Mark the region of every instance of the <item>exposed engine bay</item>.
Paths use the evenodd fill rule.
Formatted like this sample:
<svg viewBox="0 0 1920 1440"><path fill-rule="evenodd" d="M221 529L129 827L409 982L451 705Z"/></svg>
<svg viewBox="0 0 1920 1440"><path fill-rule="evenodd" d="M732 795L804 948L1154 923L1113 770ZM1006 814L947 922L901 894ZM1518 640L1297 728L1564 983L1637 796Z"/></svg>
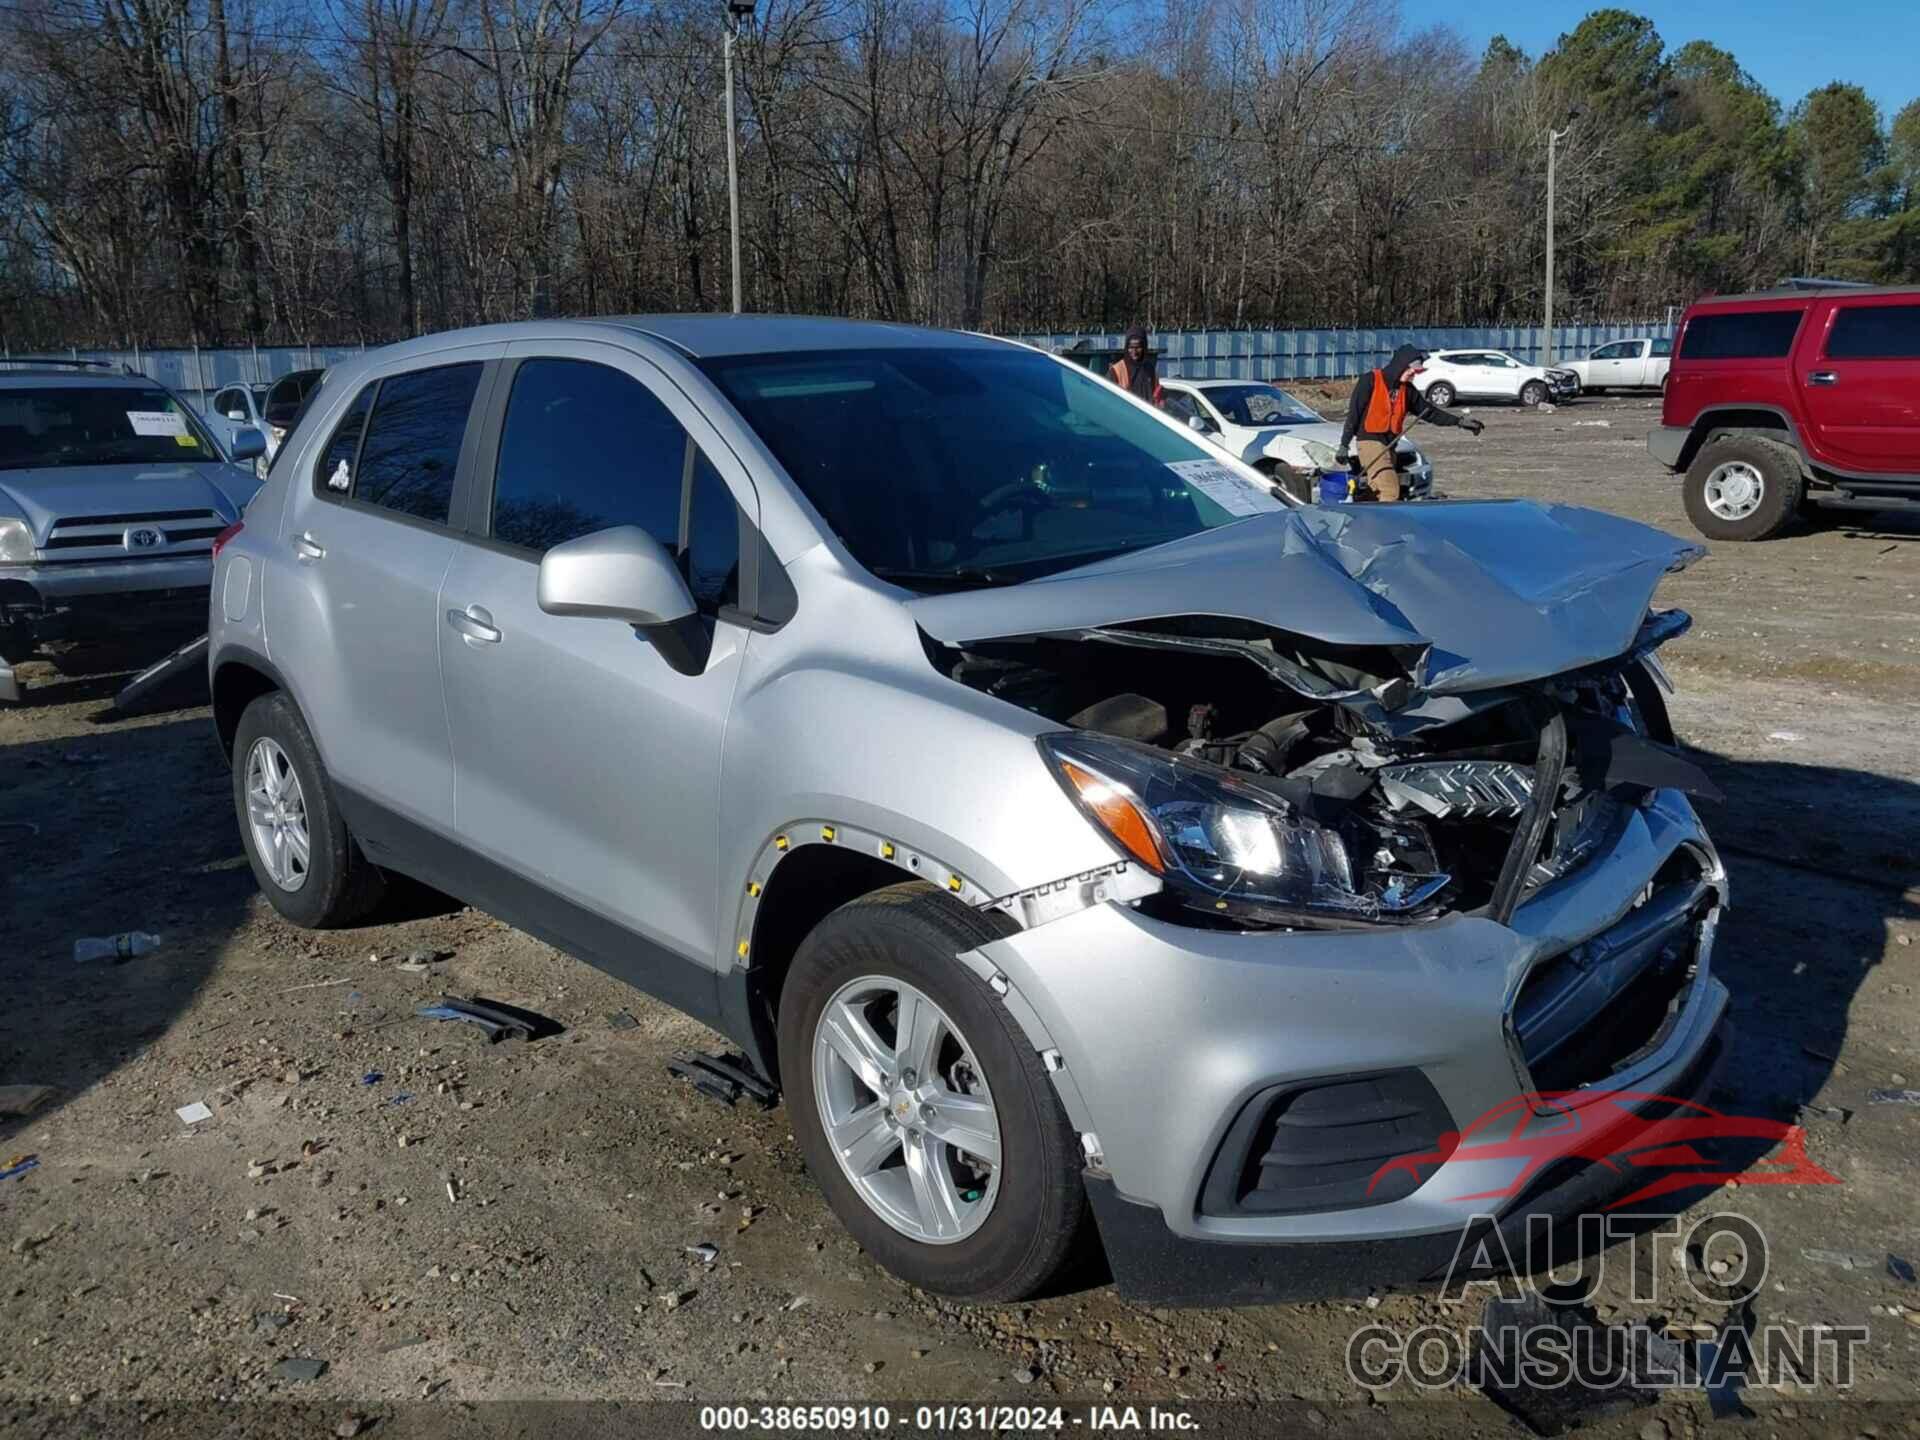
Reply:
<svg viewBox="0 0 1920 1440"><path fill-rule="evenodd" d="M1400 652L1338 650L1220 617L1196 617L945 647L929 641L930 659L950 678L1072 728L1042 743L1064 786L1123 849L1167 882L1149 906L1177 911L1182 922L1254 927L1414 924L1451 912L1480 912L1504 920L1526 894L1573 870L1614 841L1631 808L1656 788L1714 794L1704 774L1676 753L1647 649L1686 628L1686 616L1670 611L1650 617L1641 643L1612 661L1526 685L1437 700L1420 693L1416 657Z"/></svg>

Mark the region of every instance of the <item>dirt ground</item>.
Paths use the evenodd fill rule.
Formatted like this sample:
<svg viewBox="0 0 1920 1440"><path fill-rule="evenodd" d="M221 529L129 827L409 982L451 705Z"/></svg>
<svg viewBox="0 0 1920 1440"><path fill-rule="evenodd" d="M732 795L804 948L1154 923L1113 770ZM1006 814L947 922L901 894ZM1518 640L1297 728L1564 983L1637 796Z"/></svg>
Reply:
<svg viewBox="0 0 1920 1440"><path fill-rule="evenodd" d="M1406 1434L1494 1432L1511 1422L1472 1390L1363 1392L1346 1374L1345 1343L1361 1323L1469 1325L1478 1309L1422 1296L1242 1310L1146 1310L1097 1287L1020 1307L968 1309L912 1292L862 1257L806 1178L785 1111L725 1110L666 1073L675 1051L717 1043L696 1025L477 911L419 913L355 933L304 934L273 916L241 862L227 775L204 707L114 720L115 656L78 654L29 670L29 704L0 714L0 1083L54 1085L59 1094L29 1119L0 1120L0 1169L29 1154L38 1167L0 1181L0 1412L42 1424L110 1402L296 1399L326 1423L497 1400L794 1401L923 1399L1099 1402L1297 1400L1291 1429ZM1869 1091L1920 1087L1920 522L1870 519L1755 546L1724 545L1661 591L1697 621L1663 656L1679 687L1674 720L1729 797L1704 808L1733 870L1734 901L1715 963L1734 993L1738 1036L1715 1105L1807 1123L1809 1152L1839 1186L1722 1188L1693 1209L1747 1214L1767 1235L1772 1269L1754 1309L1760 1322L1869 1326L1855 1395L1888 1404L1866 1420L1820 1391L1745 1390L1767 1433L1920 1433L1920 1290L1887 1257L1920 1262L1920 1105L1872 1102ZM1418 432L1450 494L1591 504L1690 536L1675 485L1644 453L1652 401L1596 398L1540 413L1481 407L1487 433ZM528 1045L413 1017L414 1006L443 992L486 995L550 1015L566 1032ZM1610 1424L1621 1435L1687 1435L1712 1427L1706 1400L1686 1391ZM161 949L119 967L75 967L76 937L159 931ZM1721 1318L1712 1305L1636 1304L1611 1271L1601 1310L1682 1327ZM325 1374L300 1382L275 1371L289 1357L325 1360ZM213 1117L189 1127L174 1112L196 1101Z"/></svg>

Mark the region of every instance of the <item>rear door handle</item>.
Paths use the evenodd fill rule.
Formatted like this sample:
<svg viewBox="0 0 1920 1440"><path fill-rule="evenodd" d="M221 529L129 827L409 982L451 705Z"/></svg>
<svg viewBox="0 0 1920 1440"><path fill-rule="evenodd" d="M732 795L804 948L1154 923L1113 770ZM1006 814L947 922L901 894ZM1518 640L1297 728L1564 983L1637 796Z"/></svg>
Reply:
<svg viewBox="0 0 1920 1440"><path fill-rule="evenodd" d="M471 605L465 610L450 610L445 613L449 625L472 643L498 644L502 638L502 632L493 625L491 613L477 605Z"/></svg>
<svg viewBox="0 0 1920 1440"><path fill-rule="evenodd" d="M1831 386L1837 384L1840 378L1837 372L1828 371L1810 372L1808 379L1810 384L1821 386Z"/></svg>
<svg viewBox="0 0 1920 1440"><path fill-rule="evenodd" d="M305 563L323 559L326 553L325 547L318 543L309 532L300 535L294 542L294 547L297 557Z"/></svg>

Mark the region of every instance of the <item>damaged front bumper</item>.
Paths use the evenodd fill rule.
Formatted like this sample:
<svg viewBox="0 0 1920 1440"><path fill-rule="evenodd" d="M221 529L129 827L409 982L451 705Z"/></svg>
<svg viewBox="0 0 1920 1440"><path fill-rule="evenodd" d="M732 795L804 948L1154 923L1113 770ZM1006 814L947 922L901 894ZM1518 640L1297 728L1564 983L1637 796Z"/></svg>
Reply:
<svg viewBox="0 0 1920 1440"><path fill-rule="evenodd" d="M1168 923L1109 900L1030 928L966 956L1010 998L1045 1049L1063 1102L1088 1153L1087 1184L1121 1291L1165 1303L1237 1303L1322 1297L1423 1280L1444 1269L1474 1215L1566 1214L1593 1203L1594 1165L1568 1186L1541 1189L1547 1174L1524 1157L1476 1158L1458 1136L1505 1107L1534 1105L1549 1072L1556 1088L1683 1098L1703 1088L1722 1048L1727 991L1711 973L1712 940L1725 895L1725 873L1686 797L1661 789L1627 813L1609 849L1533 893L1507 923L1461 913L1420 926L1340 932L1235 932ZM1616 1034L1618 1014L1645 1028Z"/></svg>

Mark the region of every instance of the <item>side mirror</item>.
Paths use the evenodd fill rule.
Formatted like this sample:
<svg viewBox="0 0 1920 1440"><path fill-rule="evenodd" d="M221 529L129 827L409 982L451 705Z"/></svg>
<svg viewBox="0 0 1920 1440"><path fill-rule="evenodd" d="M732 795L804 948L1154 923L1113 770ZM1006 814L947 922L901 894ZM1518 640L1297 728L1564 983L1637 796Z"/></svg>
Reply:
<svg viewBox="0 0 1920 1440"><path fill-rule="evenodd" d="M1191 430L1204 435L1215 433L1216 428L1210 420L1203 416L1197 414L1188 418L1186 423Z"/></svg>
<svg viewBox="0 0 1920 1440"><path fill-rule="evenodd" d="M266 437L254 426L236 423L231 427L227 448L229 460L236 463L254 460L266 454Z"/></svg>
<svg viewBox="0 0 1920 1440"><path fill-rule="evenodd" d="M629 525L611 528L552 547L542 558L537 577L537 601L542 611L553 615L609 619L625 622L657 647L667 662L682 673L698 673L705 665L704 627L699 624L697 606L682 574L664 547L642 528Z"/></svg>

